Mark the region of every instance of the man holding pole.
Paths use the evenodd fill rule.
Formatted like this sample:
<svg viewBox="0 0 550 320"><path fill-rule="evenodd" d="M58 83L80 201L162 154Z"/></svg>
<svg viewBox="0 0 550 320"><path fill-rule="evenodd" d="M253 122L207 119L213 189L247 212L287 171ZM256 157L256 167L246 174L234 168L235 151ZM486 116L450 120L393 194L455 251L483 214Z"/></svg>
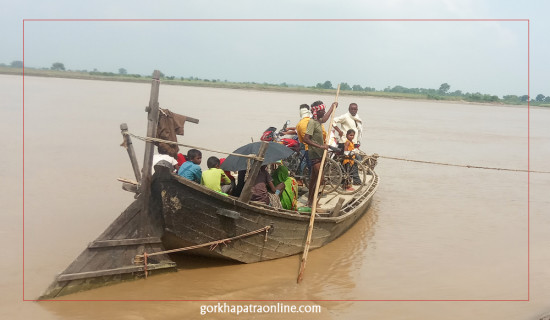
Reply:
<svg viewBox="0 0 550 320"><path fill-rule="evenodd" d="M307 206L312 207L316 185L319 174L322 174L321 163L324 154L324 150L328 149L328 145L325 143L323 135L323 123L329 118L331 114L338 105L338 103L334 102L328 112L325 112L325 106L322 101L316 101L311 106L310 110L312 114L312 118L308 123L304 138L304 142L308 145L308 153L311 163L312 168L310 178L308 200Z"/></svg>

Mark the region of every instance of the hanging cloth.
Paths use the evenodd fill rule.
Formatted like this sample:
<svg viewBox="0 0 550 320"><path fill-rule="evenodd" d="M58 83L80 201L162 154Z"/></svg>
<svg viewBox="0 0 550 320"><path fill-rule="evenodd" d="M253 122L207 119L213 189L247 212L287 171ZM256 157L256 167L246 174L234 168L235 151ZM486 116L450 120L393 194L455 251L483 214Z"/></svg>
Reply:
<svg viewBox="0 0 550 320"><path fill-rule="evenodd" d="M172 112L167 109L159 109L159 118L157 130L157 138L170 141L177 142L177 139L176 135L184 135L184 124L186 120L186 117ZM159 154L167 154L175 158L176 158L179 151L179 147L177 145L160 142L155 142L155 145L157 145Z"/></svg>

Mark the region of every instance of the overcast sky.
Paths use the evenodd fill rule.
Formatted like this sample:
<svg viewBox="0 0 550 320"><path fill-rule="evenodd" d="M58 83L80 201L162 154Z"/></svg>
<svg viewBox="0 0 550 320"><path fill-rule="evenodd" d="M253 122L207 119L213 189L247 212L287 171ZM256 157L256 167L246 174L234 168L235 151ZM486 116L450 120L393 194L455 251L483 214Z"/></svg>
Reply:
<svg viewBox="0 0 550 320"><path fill-rule="evenodd" d="M411 88L438 88L444 82L451 86L450 91L479 92L502 96L508 94L527 95L528 81L528 30L530 34L530 85L532 98L540 93L550 96L549 73L550 41L548 41L550 1L468 0L406 0L366 1L279 0L275 1L245 0L162 1L120 0L115 1L33 0L14 1L2 0L0 19L3 31L0 63L8 64L15 60L23 60L23 38L25 65L29 67L49 67L55 62L62 62L67 69L117 72L122 67L130 73L150 75L155 68L167 75L245 82L285 83L311 86L329 80L335 85L340 82L382 89L399 85ZM428 19L530 19L530 30L526 21L232 21L25 21L23 34L23 19Z"/></svg>

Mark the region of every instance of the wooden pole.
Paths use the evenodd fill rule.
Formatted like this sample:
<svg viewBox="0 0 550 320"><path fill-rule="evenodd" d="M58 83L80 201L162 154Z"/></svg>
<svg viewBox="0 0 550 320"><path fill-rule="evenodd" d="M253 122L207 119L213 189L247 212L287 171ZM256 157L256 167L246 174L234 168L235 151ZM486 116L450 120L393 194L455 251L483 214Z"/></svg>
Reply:
<svg viewBox="0 0 550 320"><path fill-rule="evenodd" d="M138 229L138 237L147 237L146 231L148 228L148 222L149 204L151 181L152 163L154 152L154 143L150 141L147 141L145 146L144 159L142 170L142 179L139 192L143 202L143 207L141 211L141 223ZM147 137L156 138L159 115L159 102L158 102L160 82L160 71L154 70L152 78L152 84L149 104L145 110L148 114Z"/></svg>
<svg viewBox="0 0 550 320"><path fill-rule="evenodd" d="M327 150L325 149L321 160L320 169L315 188L310 220L308 228L308 232L302 257L298 276L297 283L301 282L303 278L303 273L304 273L308 255L314 223L317 207L318 192L321 180L323 176L323 171L325 160L326 160ZM330 128L332 127L335 111L333 108L329 124L329 129L324 143L328 145L328 140L330 137ZM340 88L340 84L338 84L337 91L335 101L337 103L338 99Z"/></svg>
<svg viewBox="0 0 550 320"><path fill-rule="evenodd" d="M255 159L250 169L247 180L244 186L240 196L238 200L247 204L250 200L252 195L251 191L252 187L255 183L257 176L262 165L263 159L268 147L268 142L262 141L257 155L259 159Z"/></svg>
<svg viewBox="0 0 550 320"><path fill-rule="evenodd" d="M120 125L121 132L125 140L125 144L134 172L134 174L138 183L141 181L141 176L137 159L133 146L130 136L126 134L128 131L128 127L126 123L124 123Z"/></svg>

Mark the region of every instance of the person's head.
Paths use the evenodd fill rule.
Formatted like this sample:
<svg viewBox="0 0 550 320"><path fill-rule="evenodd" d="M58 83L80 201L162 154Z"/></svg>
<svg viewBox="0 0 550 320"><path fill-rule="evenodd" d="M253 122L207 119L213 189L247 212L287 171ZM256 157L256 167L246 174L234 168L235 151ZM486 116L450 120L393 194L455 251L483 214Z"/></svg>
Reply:
<svg viewBox="0 0 550 320"><path fill-rule="evenodd" d="M173 149L169 144L164 143L160 143L157 148L158 149L158 153L161 154L168 155L176 159L177 159L177 151L174 147Z"/></svg>
<svg viewBox="0 0 550 320"><path fill-rule="evenodd" d="M354 116L357 114L358 110L358 105L355 103L351 103L349 106L348 110L351 115Z"/></svg>
<svg viewBox="0 0 550 320"><path fill-rule="evenodd" d="M200 164L202 161L202 154L199 150L195 149L189 149L187 153L187 161L190 161L196 164Z"/></svg>
<svg viewBox="0 0 550 320"><path fill-rule="evenodd" d="M301 104L300 107L299 111L300 113L300 118L302 119L306 117L310 117L311 116L310 112L310 108L309 105L305 104Z"/></svg>
<svg viewBox="0 0 550 320"><path fill-rule="evenodd" d="M325 114L325 106L322 101L315 101L315 102L311 104L311 108L310 109L312 113L314 119L321 121L321 120Z"/></svg>
<svg viewBox="0 0 550 320"><path fill-rule="evenodd" d="M346 138L351 141L354 139L355 135L355 130L351 129L350 129L348 130L347 130L346 134Z"/></svg>
<svg viewBox="0 0 550 320"><path fill-rule="evenodd" d="M209 157L207 161L207 166L209 169L212 168L219 168L220 164L220 159L216 157L212 156L213 157Z"/></svg>
<svg viewBox="0 0 550 320"><path fill-rule="evenodd" d="M278 180L278 181L283 182L289 177L289 172L287 167L283 165L280 165L274 172Z"/></svg>
<svg viewBox="0 0 550 320"><path fill-rule="evenodd" d="M175 159L177 159L177 151L176 149L172 149L172 148L168 150L168 155L174 158Z"/></svg>

